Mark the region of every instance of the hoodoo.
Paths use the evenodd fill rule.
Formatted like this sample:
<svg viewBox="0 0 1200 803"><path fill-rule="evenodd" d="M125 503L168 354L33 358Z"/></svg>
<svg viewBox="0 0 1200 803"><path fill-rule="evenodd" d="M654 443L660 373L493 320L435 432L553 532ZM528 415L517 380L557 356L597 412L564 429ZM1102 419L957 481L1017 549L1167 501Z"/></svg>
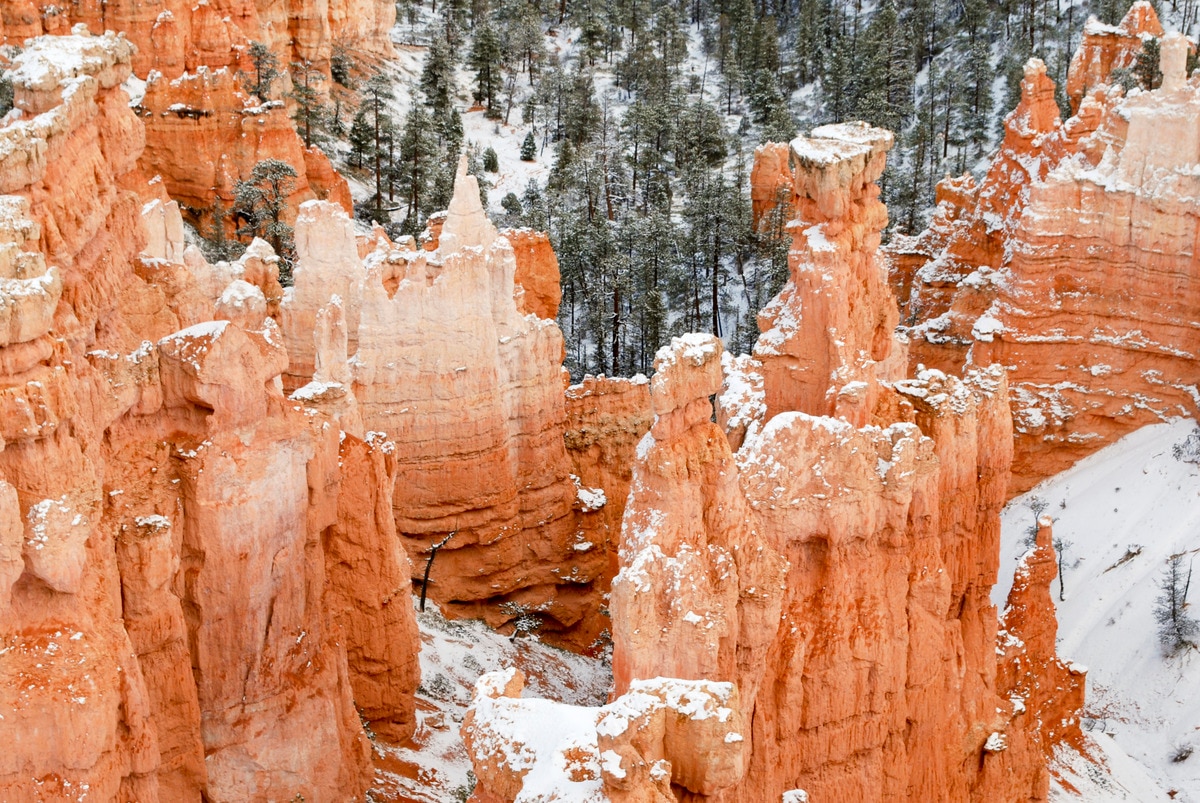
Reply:
<svg viewBox="0 0 1200 803"><path fill-rule="evenodd" d="M732 729L716 746L703 741L685 761L666 746L630 752L606 749L608 716L603 708L558 742L532 741L511 720L533 714L534 701L510 705L493 686L481 685L465 732L485 794L512 801L535 776L541 782L575 750L603 771L594 777L609 799L621 800L645 774L689 791L697 799L762 801L802 788L815 799L894 800L1046 800L1049 786L1045 763L1062 732L1045 732L1008 697L1011 685L998 665L996 612L988 597L997 572L999 524L1013 449L1004 373L997 369L973 372L961 380L930 369L909 380L893 368L904 354L890 337L895 305L876 254L885 219L873 182L880 174L890 135L864 126L837 126L792 142L794 223L790 281L765 313L755 361L725 361L731 373L723 378L720 341L690 334L658 352L651 388L655 422L638 447L612 599L616 706L639 706L645 683L718 681L729 686L716 713L698 703L675 719L711 727L710 717ZM756 370L763 373L766 403L754 406L738 452L712 419L711 396ZM1037 687L1038 700L1055 699L1070 720L1080 699L1048 684ZM503 756L535 755L530 775L518 763ZM549 799L570 799L567 774ZM838 326L836 315L848 305L859 314ZM722 398L754 400L752 391ZM804 360L822 354L817 370Z"/></svg>
<svg viewBox="0 0 1200 803"><path fill-rule="evenodd" d="M0 480L5 537L0 694L5 702L0 731L8 750L0 772L0 796L14 800L79 798L157 800L335 799L364 790L370 780L368 743L352 699L361 694L362 709L403 735L412 725L415 635L411 605L385 606L408 566L391 537L391 518L373 519L359 501L391 497L385 444L342 446L332 418L306 414L285 399L278 379L288 359L262 289L278 288L276 257L260 242L237 264L208 265L194 247L184 246L177 204L139 198L133 191L143 130L119 85L129 75L132 47L123 37L80 34L31 40L12 70L18 116L0 128L3 286L6 327L0 357L5 385ZM379 576L344 572L352 541ZM385 650L390 664L383 684L374 658ZM79 210L71 201L82 194L94 200Z"/></svg>
<svg viewBox="0 0 1200 803"><path fill-rule="evenodd" d="M0 0L0 801L519 803L1002 803L1195 797L1197 621L1189 597L1200 472L1200 389L1200 74L1193 40L1200 3L1021 3L856 2L633 4L425 3L421 0Z"/></svg>
<svg viewBox="0 0 1200 803"><path fill-rule="evenodd" d="M1076 116L1060 123L1052 98L1053 86L1039 61L1028 63L1020 107L1007 119L1005 141L978 189L966 179L947 180L940 185L940 203L930 229L913 239L901 238L894 246L893 284L901 291L902 313L912 340L910 361L954 371L965 365L1004 365L1008 372L1017 442L1010 494L1022 491L1136 428L1174 416L1195 416L1194 373L1199 346L1193 322L1199 318L1195 264L1200 141L1193 123L1200 110L1200 88L1184 79L1190 43L1178 34L1161 39L1161 87L1122 95L1120 88L1090 79ZM1122 27L1158 26L1148 3L1133 8ZM1076 55L1071 74L1095 63L1099 56ZM1080 54L1098 45L1086 36Z"/></svg>

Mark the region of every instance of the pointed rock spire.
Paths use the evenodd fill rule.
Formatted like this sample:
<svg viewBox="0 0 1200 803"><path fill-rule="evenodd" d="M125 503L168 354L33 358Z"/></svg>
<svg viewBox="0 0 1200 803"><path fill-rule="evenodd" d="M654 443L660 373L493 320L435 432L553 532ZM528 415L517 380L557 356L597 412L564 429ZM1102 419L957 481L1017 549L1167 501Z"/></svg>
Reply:
<svg viewBox="0 0 1200 803"><path fill-rule="evenodd" d="M497 236L497 230L488 218L482 206L477 178L467 172L467 158L464 154L460 159L455 179L454 190L440 238L438 252L443 256L459 250L464 247L488 247Z"/></svg>

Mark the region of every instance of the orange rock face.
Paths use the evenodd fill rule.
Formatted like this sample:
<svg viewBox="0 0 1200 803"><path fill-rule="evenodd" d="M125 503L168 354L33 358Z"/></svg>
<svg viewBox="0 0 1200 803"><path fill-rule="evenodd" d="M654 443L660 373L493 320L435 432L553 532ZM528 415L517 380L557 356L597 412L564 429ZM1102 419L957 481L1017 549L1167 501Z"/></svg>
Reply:
<svg viewBox="0 0 1200 803"><path fill-rule="evenodd" d="M421 679L415 646L420 642L412 612L411 565L396 535L390 496L396 469L393 444L377 437L365 442L345 433L339 450L341 471L337 525L329 532L325 547L325 563L330 585L329 607L345 635L355 703L376 733L397 742L409 737L415 725L413 692Z"/></svg>
<svg viewBox="0 0 1200 803"><path fill-rule="evenodd" d="M388 0L337 0L333 3L231 0L194 3L181 0L117 0L104 3L74 3L63 7L21 2L0 12L0 40L19 44L27 37L48 33L65 34L74 25L82 25L96 33L109 30L123 34L135 47L130 58L133 74L147 81L145 97L138 103L148 141L139 167L147 177L161 176L170 197L180 202L188 221L210 225L208 210L217 196L231 207L235 181L248 178L256 162L272 157L290 163L298 173L288 212L289 221L300 202L313 198L328 199L352 209L348 185L316 148L306 149L298 135L284 99L292 86L288 64L308 62L327 79L334 42L360 52L386 57L393 54L389 32L395 20L395 5ZM281 64L281 74L273 89L278 100L265 104L251 103L242 88L242 74L254 70L248 52L251 42L265 43Z"/></svg>
<svg viewBox="0 0 1200 803"><path fill-rule="evenodd" d="M757 802L804 789L814 800L1039 801L1049 794L1045 750L1067 734L1046 731L1013 700L1021 683L998 664L997 616L988 596L998 568L999 516L1008 484L1013 442L1005 372L998 365L957 378L932 369L902 379L904 350L889 337L894 306L876 250L885 218L872 180L880 174L887 139L865 126L838 126L792 142L797 219L791 281L770 306L754 357L723 357L720 341L704 334L677 338L657 355L651 393L655 421L638 446L620 544L620 570L611 590L615 699L607 708L636 707L644 683L719 682L737 690L723 702L734 730L716 743L697 734L687 759L645 751L605 753L603 710L597 727L601 787L611 800L658 800L640 775L669 779L688 799ZM512 801L519 792L541 794L574 745L591 746L587 722L556 741L520 727L524 715L555 722L583 715L539 701L505 701L500 679L478 690L468 736L483 800ZM1056 674L1039 687L1041 709L1071 716L1079 696L1052 690ZM1055 661L1043 627L1026 653ZM680 716L697 726L710 718L699 704ZM838 302L855 309L854 319L839 317ZM695 784L696 766L710 770ZM718 421L710 401L719 392Z"/></svg>
<svg viewBox="0 0 1200 803"><path fill-rule="evenodd" d="M1128 69L1134 66L1138 55L1142 52L1144 40L1153 37L1161 37L1164 32L1153 6L1144 0L1134 2L1118 26L1106 25L1092 18L1085 25L1081 42L1070 63L1066 91L1073 112L1078 112L1083 98L1096 87L1105 84L1113 69Z"/></svg>
<svg viewBox="0 0 1200 803"><path fill-rule="evenodd" d="M296 209L301 202L315 198L332 200L350 210L349 190L345 180L333 170L325 156L316 149L305 149L282 102L255 104L245 95L237 77L228 69L211 70L204 68L169 81L165 76L151 76L138 109L146 128L146 147L139 164L145 175L162 177L167 193L190 211L188 217L197 222L206 214L215 197L220 197L227 208L232 206L236 181L248 178L257 162L270 158L284 160L298 172L288 209Z"/></svg>
<svg viewBox="0 0 1200 803"><path fill-rule="evenodd" d="M1021 735L1035 741L1049 759L1055 744L1065 742L1080 750L1084 747L1078 716L1084 702L1085 670L1077 664L1064 664L1055 653L1057 628L1050 588L1058 572L1050 519L1044 517L1039 523L1035 545L1023 558L1017 568L1000 625L998 686L1014 706L1015 713L1032 718L1038 727L1022 729Z"/></svg>
<svg viewBox="0 0 1200 803"><path fill-rule="evenodd" d="M604 572L599 581L600 588L608 588L618 569L618 549L621 524L629 491L637 444L649 429L653 417L648 382L641 376L631 379L588 376L579 384L569 387L565 393L566 423L564 439L572 466L572 472L584 492L578 495L577 512L590 549L602 549L607 558Z"/></svg>
<svg viewBox="0 0 1200 803"><path fill-rule="evenodd" d="M526 229L504 230L502 234L512 245L516 262L514 280L520 291L517 302L518 310L523 313L531 313L548 320L556 320L562 295L558 262L547 234Z"/></svg>
<svg viewBox="0 0 1200 803"><path fill-rule="evenodd" d="M27 38L45 34L66 34L75 24L83 24L95 34L108 30L124 33L137 48L130 61L135 74L144 78L154 69L170 80L201 68L237 67L250 41L262 41L273 50L283 65L306 60L327 74L333 43L384 57L393 54L389 33L395 21L395 4L378 0L335 0L329 3L234 0L217 0L195 3L184 0L114 0L103 3L75 3L64 7L28 0L6 3L0 17L0 38L18 46Z"/></svg>
<svg viewBox="0 0 1200 803"><path fill-rule="evenodd" d="M0 295L3 323L0 334L0 678L0 740L10 747L0 766L0 797L7 799L201 800L338 799L359 794L370 780L368 744L352 700L362 688L376 715L402 732L411 719L415 636L411 605L385 603L398 584L406 592L407 566L389 529L390 469L383 444L339 448L339 427L286 401L278 377L288 362L278 328L266 315L274 256L256 244L237 265L210 266L183 241L178 205L159 199L143 206L134 191L143 130L119 86L130 72L131 46L120 37L76 35L38 38L18 57L14 75L19 116L0 129ZM344 575L347 562L368 562L375 574ZM380 679L379 655L394 661L395 674ZM239 322L210 319L221 310ZM212 292L224 272L228 288Z"/></svg>
<svg viewBox="0 0 1200 803"><path fill-rule="evenodd" d="M1024 211L1033 184L1046 178L1052 169L1077 150L1078 122L1063 126L1054 97L1054 85L1040 60L1032 59L1026 64L1020 104L1005 120L1005 138L984 179L977 186L971 175L939 182L936 198L938 205L929 229L913 237L898 236L887 246L893 261L891 280L901 300L901 320L912 327L909 351L910 362L955 372L963 370L972 337L962 336L989 307L994 284L1009 255L1011 233Z"/></svg>
<svg viewBox="0 0 1200 803"><path fill-rule="evenodd" d="M790 205L792 197L792 171L789 165L790 149L786 143L766 143L756 148L751 177L752 218L756 229L764 225L764 221L770 216L781 203L789 204L782 214L789 220L794 216L794 210Z"/></svg>
<svg viewBox="0 0 1200 803"><path fill-rule="evenodd" d="M569 427L563 397L562 336L556 324L517 305L538 296L516 288L517 250L485 217L472 178L462 170L433 251L379 238L365 259L360 258L351 221L330 203L305 203L297 220L295 286L281 307L282 331L292 359L285 385L296 388L313 376L323 347L313 339L318 319L336 298L346 329L341 375L329 374L324 389L306 385L298 395L328 394L332 382L351 394L366 432L384 433L396 444L393 505L397 529L421 575L431 546L452 534L431 570L430 595L452 613L485 617L497 627L528 611L542 617L546 632L577 649L590 646L608 625L599 614L601 590L612 573L610 541L624 496L622 490L615 514L604 513L606 491L622 488L619 472L589 471L597 479L575 479L564 436ZM517 243L556 275L556 264L543 236L520 231ZM615 392L608 420L633 432L639 424L626 420L634 405ZM611 445L614 457L632 450L633 435ZM529 287L547 280L530 271ZM599 425L606 413L587 411Z"/></svg>
<svg viewBox="0 0 1200 803"><path fill-rule="evenodd" d="M910 362L953 369L966 365L1008 366L1016 435L1012 493L1019 492L1140 426L1171 416L1196 414L1196 399L1190 390L1198 344L1189 323L1197 317L1194 261L1196 218L1192 172L1200 161L1200 146L1184 120L1197 113L1200 93L1183 79L1188 43L1170 34L1162 40L1163 88L1123 98L1108 87L1097 87L1082 101L1078 115L1022 144L1014 124L1047 93L1031 83L1048 84L1038 64L1030 63L1021 107L1009 119L1009 136L983 186L966 206L947 197L928 232L900 246L892 283L907 290L903 314L912 334ZM983 193L996 186L992 197L1008 197L1010 213L1002 219L990 217ZM1037 172L1015 173L1006 163L1040 164ZM981 239L979 229L995 219L994 231Z"/></svg>
<svg viewBox="0 0 1200 803"><path fill-rule="evenodd" d="M875 181L882 174L892 134L860 123L821 127L791 143L792 157L797 166L793 181L792 201L798 217L788 225L793 231L793 244L789 254L790 277L782 292L759 313L760 336L753 353L761 365L768 417L785 410L802 410L817 415L837 413L861 425L869 422L877 379L904 376L903 350L892 347L897 316L877 252L887 217ZM802 306L803 316L794 314Z"/></svg>

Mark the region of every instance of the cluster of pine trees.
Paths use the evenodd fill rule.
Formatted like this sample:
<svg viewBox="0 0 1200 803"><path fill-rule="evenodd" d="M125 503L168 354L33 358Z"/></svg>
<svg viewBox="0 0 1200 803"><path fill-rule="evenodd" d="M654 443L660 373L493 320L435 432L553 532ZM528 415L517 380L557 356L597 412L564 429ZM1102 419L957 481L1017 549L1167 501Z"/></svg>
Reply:
<svg viewBox="0 0 1200 803"><path fill-rule="evenodd" d="M750 222L747 176L754 144L785 139L823 123L859 119L896 131L898 141L882 183L894 230L915 232L925 225L938 179L983 167L999 136L1002 116L1016 104L1025 60L1042 56L1061 88L1087 14L1117 23L1128 4L1111 0L1089 4L1064 0L757 0L698 0L656 6L641 0L570 0L541 10L543 26L575 31L578 57L568 61L527 57L522 65L535 85L521 111L554 164L548 185L505 200L506 218L550 230L562 266L564 295L561 322L570 345L569 365L573 373L647 371L656 348L674 333L700 329L725 336L736 350L748 348L756 334L754 314L785 280L788 237L781 219L766 221L756 230ZM509 14L503 6L493 11L476 6L473 13L503 31ZM597 75L611 76L613 88L599 94ZM500 56L501 71L515 68Z"/></svg>
<svg viewBox="0 0 1200 803"><path fill-rule="evenodd" d="M749 349L757 333L755 314L786 280L789 237L782 218L751 224L748 178L755 144L785 140L823 123L859 119L896 131L897 141L882 183L894 231L914 232L925 226L936 182L946 175L982 169L1000 134L1001 120L1017 101L1023 64L1031 56L1041 56L1062 92L1069 60L1088 14L1114 24L1125 14L1130 0L683 0L659 4L634 0L400 0L400 18L423 24L428 47L418 86L396 86L385 73L365 74L344 49L334 53L333 82L353 91L350 110L341 108L342 93L319 93L309 65L292 65L290 100L304 142L323 146L371 191L357 213L403 234L419 234L428 215L448 205L457 157L466 149L486 200L486 173L497 169L495 155L464 141L462 114L470 102L496 123L527 127L520 158L551 164L548 180L507 195L493 212L501 224L549 230L560 261L564 295L561 316L572 374L650 371L656 349L675 333L702 330L720 334L737 350ZM1165 0L1162 11L1186 27L1200 0ZM258 73L245 78L250 92L264 82Z"/></svg>

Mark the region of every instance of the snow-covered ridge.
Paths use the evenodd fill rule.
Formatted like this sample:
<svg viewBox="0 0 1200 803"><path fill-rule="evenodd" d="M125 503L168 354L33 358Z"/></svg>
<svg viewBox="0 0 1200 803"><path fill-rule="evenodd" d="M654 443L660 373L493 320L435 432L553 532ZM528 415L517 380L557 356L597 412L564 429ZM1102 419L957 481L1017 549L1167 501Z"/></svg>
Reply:
<svg viewBox="0 0 1200 803"><path fill-rule="evenodd" d="M1059 653L1089 667L1084 726L1095 742L1097 757L1108 763L1108 777L1102 779L1075 754L1061 753L1055 770L1082 793L1078 798L1059 788L1053 799L1099 801L1159 801L1175 790L1174 801L1200 801L1200 756L1174 761L1200 742L1200 656L1192 649L1168 658L1160 647L1154 616L1155 601L1168 556L1184 552L1185 568L1200 550L1200 466L1176 458L1173 452L1197 426L1188 419L1141 429L1011 501L1003 513L1001 571L991 599L1002 607L1012 581L1012 572L1035 514L1030 502L1036 497L1047 503L1043 514L1054 518L1054 536L1063 543L1063 600L1059 600L1059 583L1052 586L1059 624Z"/></svg>

